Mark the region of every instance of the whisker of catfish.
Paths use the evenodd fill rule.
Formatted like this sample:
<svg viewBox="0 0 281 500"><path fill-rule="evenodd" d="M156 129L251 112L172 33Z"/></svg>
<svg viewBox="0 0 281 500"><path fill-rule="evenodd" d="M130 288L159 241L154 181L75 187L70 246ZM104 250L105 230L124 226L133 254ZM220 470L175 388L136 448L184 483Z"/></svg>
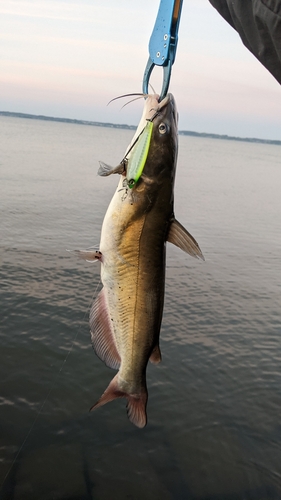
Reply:
<svg viewBox="0 0 281 500"><path fill-rule="evenodd" d="M121 108L122 109L129 104L135 101L143 98L145 96L143 95L140 96L135 98L131 100L124 104Z"/></svg>
<svg viewBox="0 0 281 500"><path fill-rule="evenodd" d="M131 94L126 94L119 96L118 96L114 98L108 102L107 106L112 102L118 99L125 97L130 97L134 96L147 97L148 95L149 94L139 93L129 93Z"/></svg>
<svg viewBox="0 0 281 500"><path fill-rule="evenodd" d="M156 92L151 83L149 81L149 86L150 86L154 94L156 94Z"/></svg>

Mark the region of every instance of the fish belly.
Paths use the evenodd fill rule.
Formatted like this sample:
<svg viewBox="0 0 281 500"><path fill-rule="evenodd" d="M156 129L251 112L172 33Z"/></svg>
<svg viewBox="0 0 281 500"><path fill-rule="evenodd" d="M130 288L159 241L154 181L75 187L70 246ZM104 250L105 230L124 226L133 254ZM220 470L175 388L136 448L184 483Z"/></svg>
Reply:
<svg viewBox="0 0 281 500"><path fill-rule="evenodd" d="M163 230L153 227L153 212L146 213L136 201L124 200L117 190L107 211L102 230L101 244L100 248L103 256L101 275L115 342L121 361L118 377L122 390L131 393L139 393L145 382L145 371L148 360L154 348L158 345L164 298L165 260L165 242Z"/></svg>

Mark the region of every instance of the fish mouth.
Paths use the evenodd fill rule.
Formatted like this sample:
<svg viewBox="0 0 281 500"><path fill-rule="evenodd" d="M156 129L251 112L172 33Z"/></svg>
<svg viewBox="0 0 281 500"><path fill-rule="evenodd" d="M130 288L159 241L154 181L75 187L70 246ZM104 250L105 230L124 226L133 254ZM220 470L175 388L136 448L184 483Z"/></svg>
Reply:
<svg viewBox="0 0 281 500"><path fill-rule="evenodd" d="M146 118L147 121L154 121L154 119L163 114L167 115L171 114L170 115L177 126L178 120L178 114L174 97L171 93L168 93L164 99L159 102L159 96L156 94L152 96L151 96L157 104L157 105L149 109Z"/></svg>
<svg viewBox="0 0 281 500"><path fill-rule="evenodd" d="M166 106L168 105L168 103L174 100L173 95L170 93L168 93L165 98L160 101L159 106L159 110L160 110Z"/></svg>
<svg viewBox="0 0 281 500"><path fill-rule="evenodd" d="M161 101L159 102L160 95L156 94L150 94L145 96L145 104L142 116L134 136L125 153L125 157L131 154L131 151L134 146L140 135L144 130L147 124L147 120L152 122L156 119L161 115L166 116L177 128L178 120L178 115L175 100L172 94L168 93L166 97Z"/></svg>

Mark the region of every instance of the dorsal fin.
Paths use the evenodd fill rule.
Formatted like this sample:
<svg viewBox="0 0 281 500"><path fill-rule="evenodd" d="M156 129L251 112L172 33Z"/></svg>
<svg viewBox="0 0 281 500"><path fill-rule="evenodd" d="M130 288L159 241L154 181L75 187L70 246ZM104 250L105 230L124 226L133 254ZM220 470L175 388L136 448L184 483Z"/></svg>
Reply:
<svg viewBox="0 0 281 500"><path fill-rule="evenodd" d="M114 336L114 332L111 319L109 313L106 299L104 289L102 289L92 306L90 312L90 325L92 345L99 358L109 367L115 369L119 369L121 360L117 348Z"/></svg>
<svg viewBox="0 0 281 500"><path fill-rule="evenodd" d="M184 251L193 257L199 258L205 260L200 248L197 242L193 236L175 219L173 219L170 225L169 231L168 233L167 240L177 246Z"/></svg>

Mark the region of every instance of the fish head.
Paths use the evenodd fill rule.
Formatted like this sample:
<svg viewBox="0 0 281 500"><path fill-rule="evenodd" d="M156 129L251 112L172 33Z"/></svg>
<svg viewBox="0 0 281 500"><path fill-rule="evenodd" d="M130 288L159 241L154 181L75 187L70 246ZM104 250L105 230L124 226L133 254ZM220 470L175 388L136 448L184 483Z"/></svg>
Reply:
<svg viewBox="0 0 281 500"><path fill-rule="evenodd" d="M134 145L147 124L148 121L153 121L154 129L161 124L161 120L167 124L167 128L168 134L164 134L164 130L162 126L160 136L167 136L161 140L164 142L168 135L172 134L177 138L178 113L177 110L175 100L172 94L168 94L159 104L159 94L149 94L146 98L142 115L136 131L127 149L125 156L129 158L131 154L132 145Z"/></svg>
<svg viewBox="0 0 281 500"><path fill-rule="evenodd" d="M169 93L158 105L153 108L155 114L151 117L148 117L147 120L151 118L154 124L155 136L156 141L158 136L160 140L163 138L163 143L167 137L172 136L177 137L178 131L178 114L176 104L173 95ZM152 109L148 112L151 113Z"/></svg>
<svg viewBox="0 0 281 500"><path fill-rule="evenodd" d="M149 96L145 104L145 109L146 113L145 120L151 120L153 124L153 128L149 150L147 159L143 174L151 178L171 177L174 180L177 158L178 146L178 114L176 104L173 95L169 93L160 103L157 95Z"/></svg>
<svg viewBox="0 0 281 500"><path fill-rule="evenodd" d="M178 115L175 100L172 94L168 94L160 103L158 94L151 94L146 97L142 117L139 123L137 130L125 155L126 161L126 180L120 180L119 190L131 188L136 195L148 191L151 200L151 195L155 190L159 192L160 185L167 192L165 197L173 199L170 193L173 189L177 159L178 143ZM136 202L136 197L132 193L132 197Z"/></svg>

